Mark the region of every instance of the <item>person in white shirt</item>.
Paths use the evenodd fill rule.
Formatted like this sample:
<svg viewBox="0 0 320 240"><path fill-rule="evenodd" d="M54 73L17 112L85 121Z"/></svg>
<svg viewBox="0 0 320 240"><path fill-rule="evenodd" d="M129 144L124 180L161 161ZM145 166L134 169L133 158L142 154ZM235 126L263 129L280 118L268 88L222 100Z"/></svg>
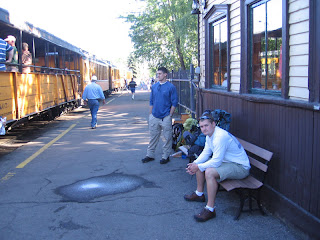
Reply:
<svg viewBox="0 0 320 240"><path fill-rule="evenodd" d="M99 108L99 100L103 100L103 104L105 104L105 96L104 96L102 88L95 82L97 82L97 78L96 76L92 76L91 83L85 87L82 98L85 102L89 106L92 118L91 124L91 128L94 129L96 128L97 124L97 115Z"/></svg>
<svg viewBox="0 0 320 240"><path fill-rule="evenodd" d="M250 163L247 155L244 149L236 138L231 134L225 130L217 126L216 125L211 114L204 114L200 119L199 125L203 134L206 135L206 141L204 149L197 159L193 163L189 163L186 170L191 175L196 174L197 184L197 190L191 194L184 196L185 200L190 201L205 202L204 189L204 184L206 180L208 200L206 207L198 214L193 217L198 221L203 222L215 217L216 216L215 207L215 200L218 187L218 182L227 179L243 179L249 175Z"/></svg>

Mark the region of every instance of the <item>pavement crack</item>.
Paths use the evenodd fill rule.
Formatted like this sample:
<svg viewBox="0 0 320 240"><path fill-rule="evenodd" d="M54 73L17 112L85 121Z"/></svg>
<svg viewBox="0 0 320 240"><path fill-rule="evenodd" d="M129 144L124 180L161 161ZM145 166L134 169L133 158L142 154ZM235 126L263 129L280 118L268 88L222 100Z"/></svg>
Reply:
<svg viewBox="0 0 320 240"><path fill-rule="evenodd" d="M182 211L185 211L185 209L176 209L171 211L167 211L151 214L145 214L136 212L122 211L116 210L118 211L111 211L109 212L122 213L129 214L137 216L152 217L157 216L161 216L170 214L174 213L178 213Z"/></svg>
<svg viewBox="0 0 320 240"><path fill-rule="evenodd" d="M51 181L47 178L43 178L47 181L47 184L43 185L45 186L40 187L37 193L36 192L36 196L45 188L50 184L53 182Z"/></svg>

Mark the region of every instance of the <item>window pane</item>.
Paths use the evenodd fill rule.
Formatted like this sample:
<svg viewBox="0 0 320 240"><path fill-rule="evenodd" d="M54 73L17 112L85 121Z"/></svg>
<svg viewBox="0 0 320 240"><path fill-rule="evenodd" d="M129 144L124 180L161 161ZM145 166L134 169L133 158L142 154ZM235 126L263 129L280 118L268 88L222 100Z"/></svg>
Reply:
<svg viewBox="0 0 320 240"><path fill-rule="evenodd" d="M253 37L252 41L253 43L252 66L252 81L253 79L252 86L254 88L264 88L265 82L262 77L265 76L265 71L266 67L265 60L265 42L266 20L266 16L265 5L263 4L254 8L253 9L253 15L252 13L253 21Z"/></svg>
<svg viewBox="0 0 320 240"><path fill-rule="evenodd" d="M282 65L282 53L280 53L282 48L282 5L280 0L274 0L267 2L267 18L268 26L267 24L268 47L268 76L267 74L268 89L273 90L280 90L281 88L282 72L280 68ZM281 65L280 63L281 60Z"/></svg>
<svg viewBox="0 0 320 240"><path fill-rule="evenodd" d="M220 57L220 38L221 40L220 31L220 24L213 26L214 32L214 50L213 54L214 58L214 74L213 72L214 80L214 85L219 85L219 75Z"/></svg>
<svg viewBox="0 0 320 240"><path fill-rule="evenodd" d="M281 84L282 74L281 70L282 66L282 55L281 51L282 47L282 4L281 0L271 0L269 1L262 1L252 6L252 57L251 61L252 65L252 88L261 88L267 90L274 90L278 91L281 90Z"/></svg>
<svg viewBox="0 0 320 240"><path fill-rule="evenodd" d="M211 73L212 79L209 86L213 87L215 85L221 86L225 78L227 71L227 41L228 37L227 32L227 22L225 18L221 20L212 24L211 26L212 38L211 42L212 42L211 48L212 50L212 56L211 63L212 75ZM227 87L226 86L226 81L223 86Z"/></svg>
<svg viewBox="0 0 320 240"><path fill-rule="evenodd" d="M227 80L227 36L228 38L227 31L227 21L225 21L221 23L221 61L220 80L221 80L220 84L226 87L227 87L227 81L223 82L225 80Z"/></svg>

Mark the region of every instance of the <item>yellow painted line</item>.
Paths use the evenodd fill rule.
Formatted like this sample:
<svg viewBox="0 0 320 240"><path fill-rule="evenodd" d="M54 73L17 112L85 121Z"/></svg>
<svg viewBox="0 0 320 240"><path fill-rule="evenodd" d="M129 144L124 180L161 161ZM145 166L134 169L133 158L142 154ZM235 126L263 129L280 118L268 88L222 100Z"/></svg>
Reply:
<svg viewBox="0 0 320 240"><path fill-rule="evenodd" d="M22 168L24 167L30 162L38 156L52 145L60 139L73 128L77 125L75 124L74 124L69 127L69 128L59 135L54 139L44 146L39 150L31 156L17 166L15 167L18 168Z"/></svg>
<svg viewBox="0 0 320 240"><path fill-rule="evenodd" d="M107 101L105 105L108 104L116 99L116 98L114 98L110 99L109 101ZM118 98L122 96L124 93L123 92L116 97Z"/></svg>
<svg viewBox="0 0 320 240"><path fill-rule="evenodd" d="M114 100L116 99L114 98L105 103L108 104Z"/></svg>
<svg viewBox="0 0 320 240"><path fill-rule="evenodd" d="M16 174L13 172L8 172L10 173L6 173L8 174L2 178L1 177L1 182L8 180Z"/></svg>

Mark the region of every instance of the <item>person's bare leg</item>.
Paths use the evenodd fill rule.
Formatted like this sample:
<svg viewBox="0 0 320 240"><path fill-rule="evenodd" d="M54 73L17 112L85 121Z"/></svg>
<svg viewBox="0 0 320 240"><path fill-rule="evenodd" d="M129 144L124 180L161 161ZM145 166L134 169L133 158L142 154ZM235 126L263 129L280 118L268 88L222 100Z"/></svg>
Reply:
<svg viewBox="0 0 320 240"><path fill-rule="evenodd" d="M198 171L196 172L197 186L197 191L200 192L204 192L204 188L205 176L205 172Z"/></svg>
<svg viewBox="0 0 320 240"><path fill-rule="evenodd" d="M220 177L216 169L212 168L207 168L205 172L205 178L207 185L207 191L208 197L207 206L213 208L215 205L216 194L218 189L218 183L216 179Z"/></svg>

